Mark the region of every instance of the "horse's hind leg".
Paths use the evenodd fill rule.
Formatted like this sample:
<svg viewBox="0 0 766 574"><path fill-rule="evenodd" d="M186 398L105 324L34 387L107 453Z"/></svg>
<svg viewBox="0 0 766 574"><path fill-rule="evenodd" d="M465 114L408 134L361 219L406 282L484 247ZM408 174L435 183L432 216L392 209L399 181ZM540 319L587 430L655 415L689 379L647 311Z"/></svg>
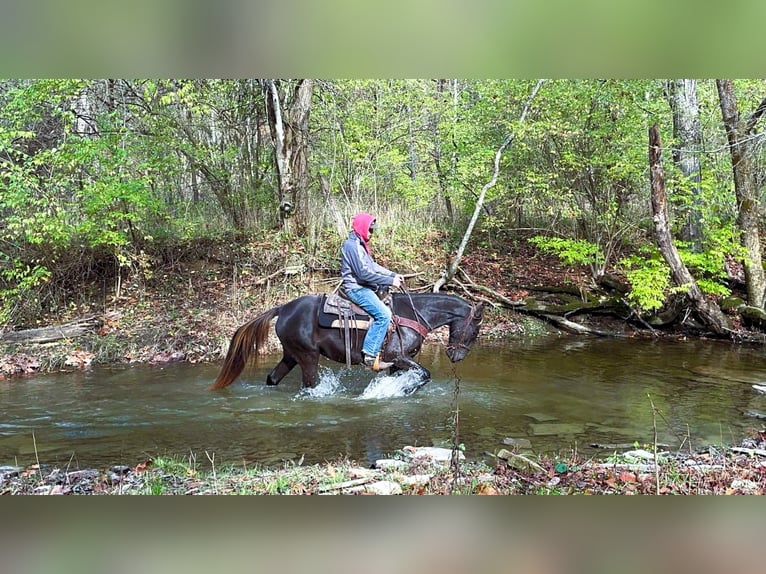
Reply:
<svg viewBox="0 0 766 574"><path fill-rule="evenodd" d="M285 353L280 361L272 370L266 378L266 384L270 386L276 385L296 366L297 362L293 357Z"/></svg>

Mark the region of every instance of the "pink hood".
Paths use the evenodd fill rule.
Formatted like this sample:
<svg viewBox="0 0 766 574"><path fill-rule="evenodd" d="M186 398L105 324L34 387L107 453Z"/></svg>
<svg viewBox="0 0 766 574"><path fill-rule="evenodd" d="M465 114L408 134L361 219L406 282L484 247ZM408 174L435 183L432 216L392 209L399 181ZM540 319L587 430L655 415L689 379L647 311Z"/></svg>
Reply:
<svg viewBox="0 0 766 574"><path fill-rule="evenodd" d="M368 244L370 237L369 229L371 224L376 218L368 213L362 212L355 215L352 220L352 228L362 240L366 250L369 252Z"/></svg>

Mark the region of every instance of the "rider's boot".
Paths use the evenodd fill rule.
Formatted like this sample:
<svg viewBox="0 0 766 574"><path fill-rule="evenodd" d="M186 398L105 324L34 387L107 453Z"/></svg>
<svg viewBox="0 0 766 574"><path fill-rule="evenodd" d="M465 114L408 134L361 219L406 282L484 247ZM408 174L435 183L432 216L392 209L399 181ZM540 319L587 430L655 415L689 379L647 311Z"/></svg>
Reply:
<svg viewBox="0 0 766 574"><path fill-rule="evenodd" d="M376 372L383 369L388 369L395 364L391 362L381 361L379 354L375 356L364 354L363 363L365 367L367 367Z"/></svg>

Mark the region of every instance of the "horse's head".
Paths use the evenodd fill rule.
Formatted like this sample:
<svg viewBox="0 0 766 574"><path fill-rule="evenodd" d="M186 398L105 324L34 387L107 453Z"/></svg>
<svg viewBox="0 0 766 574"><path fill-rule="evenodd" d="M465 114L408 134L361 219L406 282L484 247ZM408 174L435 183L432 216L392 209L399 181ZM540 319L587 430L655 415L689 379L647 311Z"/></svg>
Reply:
<svg viewBox="0 0 766 574"><path fill-rule="evenodd" d="M478 304L467 308L465 314L456 318L450 325L448 344L446 348L446 354L452 362L457 362L463 360L467 355L471 346L478 336L484 309L487 303L481 302Z"/></svg>

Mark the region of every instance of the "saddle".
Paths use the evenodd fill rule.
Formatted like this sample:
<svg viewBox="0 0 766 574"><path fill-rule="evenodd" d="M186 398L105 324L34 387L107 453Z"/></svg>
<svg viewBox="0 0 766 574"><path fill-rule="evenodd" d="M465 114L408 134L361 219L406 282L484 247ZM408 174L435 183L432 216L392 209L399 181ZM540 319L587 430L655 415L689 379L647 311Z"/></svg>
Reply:
<svg viewBox="0 0 766 574"><path fill-rule="evenodd" d="M366 330L369 326L371 319L370 315L360 307L348 299L334 293L326 295L319 311L318 318L318 323L320 327L331 328L343 328L346 322L353 322L355 328Z"/></svg>
<svg viewBox="0 0 766 574"><path fill-rule="evenodd" d="M346 360L346 366L350 368L351 364L351 330L368 330L371 319L370 315L357 305L348 299L334 293L325 296L318 313L318 323L320 327L331 328L338 328L343 329Z"/></svg>
<svg viewBox="0 0 766 574"><path fill-rule="evenodd" d="M346 354L346 365L350 367L351 338L350 334L352 329L357 330L367 330L371 322L371 318L369 314L350 300L338 294L332 293L325 296L318 313L318 323L320 327L329 328L338 328L344 331ZM391 332L401 326L409 327L424 337L428 334L429 330L417 321L393 314L386 337L386 341ZM385 303L390 306L390 298L387 302L384 298Z"/></svg>

